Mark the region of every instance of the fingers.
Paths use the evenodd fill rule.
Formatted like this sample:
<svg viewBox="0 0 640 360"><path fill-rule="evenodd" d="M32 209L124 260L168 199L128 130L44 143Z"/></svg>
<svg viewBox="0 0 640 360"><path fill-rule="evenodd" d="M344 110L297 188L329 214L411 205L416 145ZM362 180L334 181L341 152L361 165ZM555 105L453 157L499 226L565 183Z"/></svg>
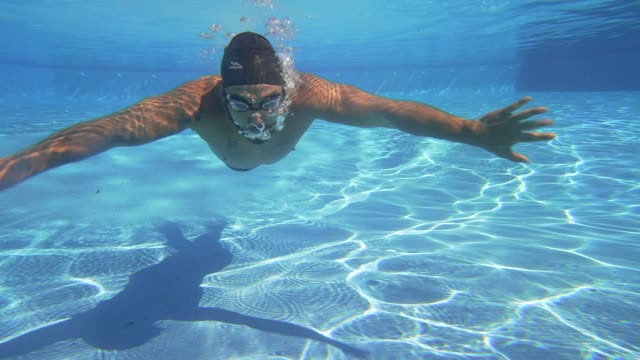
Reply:
<svg viewBox="0 0 640 360"><path fill-rule="evenodd" d="M556 135L553 133L521 133L519 140L519 142L527 142L546 141L550 140L555 139Z"/></svg>
<svg viewBox="0 0 640 360"><path fill-rule="evenodd" d="M512 104L504 108L501 112L506 113L512 113L519 108L533 99L529 96L526 96Z"/></svg>
<svg viewBox="0 0 640 360"><path fill-rule="evenodd" d="M553 125L553 121L549 119L545 119L541 120L526 122L520 124L520 130L524 131L529 130L533 130L541 127Z"/></svg>
<svg viewBox="0 0 640 360"><path fill-rule="evenodd" d="M529 163L530 162L529 159L525 156L521 154L513 152L511 152L508 158L510 160L517 162Z"/></svg>
<svg viewBox="0 0 640 360"><path fill-rule="evenodd" d="M537 107L532 109L526 110L512 116L511 115L510 121L521 121L530 117L544 113L548 111L549 110L545 107Z"/></svg>

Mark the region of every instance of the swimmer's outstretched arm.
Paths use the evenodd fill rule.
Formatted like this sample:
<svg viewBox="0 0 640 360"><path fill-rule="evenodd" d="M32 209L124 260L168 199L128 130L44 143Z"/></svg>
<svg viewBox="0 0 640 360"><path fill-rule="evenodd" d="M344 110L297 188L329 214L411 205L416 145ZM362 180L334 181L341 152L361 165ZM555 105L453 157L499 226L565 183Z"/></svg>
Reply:
<svg viewBox="0 0 640 360"><path fill-rule="evenodd" d="M312 116L329 121L360 127L381 127L394 128L414 135L438 138L469 144L483 148L501 157L517 162L529 162L528 158L513 151L512 146L520 142L528 142L550 140L556 137L554 133L536 133L527 131L554 124L550 119L522 122L532 116L542 114L548 110L544 107L538 107L513 114L517 109L532 99L526 97L504 108L488 113L478 120L467 120L421 103L388 99L365 92L352 86L330 82L321 78L308 74L301 74L303 83L300 89L299 100L302 108L308 108Z"/></svg>
<svg viewBox="0 0 640 360"><path fill-rule="evenodd" d="M203 83L196 80L164 94L146 99L122 111L95 120L79 123L49 136L38 143L8 157L0 158L0 190L3 190L41 172L68 163L78 161L117 146L131 146L144 144L179 132L188 127L197 116L200 105Z"/></svg>

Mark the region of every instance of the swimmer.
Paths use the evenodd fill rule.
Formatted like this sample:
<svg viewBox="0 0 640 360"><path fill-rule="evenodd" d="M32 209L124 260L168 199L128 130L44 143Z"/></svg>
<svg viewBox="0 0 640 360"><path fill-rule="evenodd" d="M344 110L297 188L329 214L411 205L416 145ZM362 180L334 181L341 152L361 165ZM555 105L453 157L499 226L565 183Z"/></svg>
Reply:
<svg viewBox="0 0 640 360"><path fill-rule="evenodd" d="M528 162L527 157L511 150L516 143L551 140L555 134L530 131L553 124L549 119L524 121L547 111L546 107L538 107L516 113L518 109L531 100L528 96L504 108L491 112L476 120L465 119L418 102L396 100L374 95L349 85L332 82L308 73L300 73L292 86L287 86L280 61L269 41L261 35L247 32L235 35L224 50L220 75L206 76L186 83L169 92L145 99L130 107L110 115L68 127L17 153L0 159L0 190L6 189L32 176L61 165L81 160L115 147L142 145L192 128L209 146L213 153L231 169L245 171L266 164L272 164L284 158L296 145L315 119L364 128L391 128L417 136L438 138L470 145L487 150L502 158L517 162Z"/></svg>

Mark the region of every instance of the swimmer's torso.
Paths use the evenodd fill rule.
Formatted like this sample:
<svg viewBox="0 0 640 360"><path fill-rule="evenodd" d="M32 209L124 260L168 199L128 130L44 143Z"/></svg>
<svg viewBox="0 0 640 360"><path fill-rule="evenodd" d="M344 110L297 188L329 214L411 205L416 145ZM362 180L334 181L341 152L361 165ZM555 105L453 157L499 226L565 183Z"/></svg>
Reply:
<svg viewBox="0 0 640 360"><path fill-rule="evenodd" d="M214 154L228 166L235 169L251 169L260 165L276 163L290 153L314 120L307 116L302 116L291 109L285 121L285 126L282 131L273 133L271 139L261 144L254 144L240 134L229 118L221 94L217 81L207 94L203 96L199 119L190 126L207 143Z"/></svg>
<svg viewBox="0 0 640 360"><path fill-rule="evenodd" d="M275 132L271 139L261 144L254 144L247 140L231 123L229 119L218 117L203 118L192 127L201 138L207 142L213 153L231 168L240 169L251 169L264 164L272 164L285 157L295 146L311 123L307 120L305 124L293 124L296 117L289 115L285 123L285 128L280 132Z"/></svg>

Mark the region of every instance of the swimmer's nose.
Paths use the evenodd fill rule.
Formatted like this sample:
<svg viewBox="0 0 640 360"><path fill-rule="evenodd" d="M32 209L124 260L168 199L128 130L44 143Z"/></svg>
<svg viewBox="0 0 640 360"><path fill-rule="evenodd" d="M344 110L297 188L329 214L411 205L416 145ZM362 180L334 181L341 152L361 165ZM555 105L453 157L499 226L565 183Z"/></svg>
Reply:
<svg viewBox="0 0 640 360"><path fill-rule="evenodd" d="M256 112L252 114L251 117L252 122L256 123L257 124L265 125L265 124L260 113Z"/></svg>

